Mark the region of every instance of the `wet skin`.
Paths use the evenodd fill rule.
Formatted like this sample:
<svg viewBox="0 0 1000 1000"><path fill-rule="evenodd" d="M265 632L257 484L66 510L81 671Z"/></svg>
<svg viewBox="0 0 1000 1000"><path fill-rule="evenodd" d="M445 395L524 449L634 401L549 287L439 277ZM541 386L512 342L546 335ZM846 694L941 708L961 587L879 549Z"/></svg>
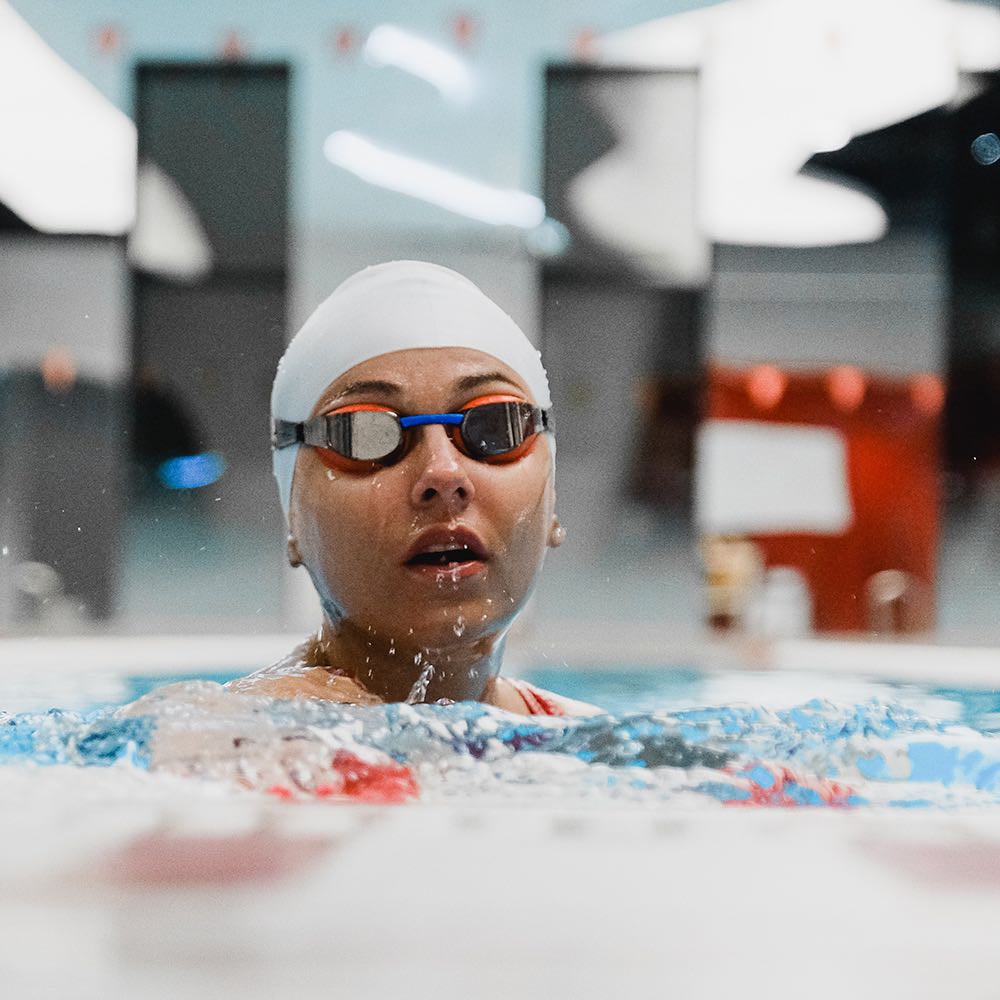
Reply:
<svg viewBox="0 0 1000 1000"><path fill-rule="evenodd" d="M321 448L300 448L291 493L288 552L291 564L305 566L319 595L325 619L318 638L297 657L246 680L238 689L281 696L301 694L355 702L367 700L404 701L428 660L435 666L422 701L480 699L521 711L519 699L493 680L499 672L507 630L530 596L547 548L562 540L554 509L550 436L539 433L513 461L485 462L464 455L445 426L433 425L411 429L411 447L395 465L375 466L346 462ZM516 372L487 354L463 348L401 350L365 361L331 383L315 406L313 417L351 404L383 404L401 415L456 412L474 399L495 394L536 402ZM462 549L464 558L441 565L427 554L443 547Z"/></svg>

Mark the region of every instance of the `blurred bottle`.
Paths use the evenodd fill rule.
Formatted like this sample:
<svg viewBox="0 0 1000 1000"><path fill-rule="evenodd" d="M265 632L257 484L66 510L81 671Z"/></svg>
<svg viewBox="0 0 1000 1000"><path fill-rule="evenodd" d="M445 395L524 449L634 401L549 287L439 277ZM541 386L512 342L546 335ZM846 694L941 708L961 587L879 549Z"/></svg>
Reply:
<svg viewBox="0 0 1000 1000"><path fill-rule="evenodd" d="M867 618L869 630L877 635L894 635L927 631L933 627L933 601L930 588L911 574L904 571L891 569L877 572L868 579L865 588Z"/></svg>
<svg viewBox="0 0 1000 1000"><path fill-rule="evenodd" d="M758 594L764 576L764 564L760 548L749 539L736 536L707 536L702 540L701 549L707 590L708 624L714 630L722 632L738 632L746 629L748 612Z"/></svg>

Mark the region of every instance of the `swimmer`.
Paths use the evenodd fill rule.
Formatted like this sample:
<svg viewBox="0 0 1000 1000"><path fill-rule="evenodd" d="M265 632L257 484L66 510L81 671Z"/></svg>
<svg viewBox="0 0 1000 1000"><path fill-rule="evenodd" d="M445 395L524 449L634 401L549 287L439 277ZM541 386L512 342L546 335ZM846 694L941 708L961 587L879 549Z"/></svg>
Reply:
<svg viewBox="0 0 1000 1000"><path fill-rule="evenodd" d="M288 528L287 553L290 564L306 569L319 596L324 618L316 634L276 664L229 684L233 692L282 698L311 697L352 704L474 700L525 715L598 714L598 709L499 675L508 631L531 595L548 549L562 543L565 534L554 512L552 409L547 378L538 353L515 323L470 281L443 266L403 260L369 267L346 280L306 321L280 362L272 391L273 467Z"/></svg>

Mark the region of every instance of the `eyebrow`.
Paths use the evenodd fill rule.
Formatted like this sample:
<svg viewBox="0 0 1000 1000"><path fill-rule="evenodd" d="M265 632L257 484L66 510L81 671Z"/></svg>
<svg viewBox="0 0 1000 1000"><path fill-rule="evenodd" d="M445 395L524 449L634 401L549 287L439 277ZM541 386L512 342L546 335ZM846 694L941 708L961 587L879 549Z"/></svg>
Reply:
<svg viewBox="0 0 1000 1000"><path fill-rule="evenodd" d="M498 371L466 376L456 381L454 385L455 390L462 392L471 390L485 384L499 381L507 384L520 390L512 380L506 375Z"/></svg>
<svg viewBox="0 0 1000 1000"><path fill-rule="evenodd" d="M402 391L402 387L395 383L383 380L360 380L349 384L336 393L336 398L358 394L369 394L374 393L392 396L398 396Z"/></svg>

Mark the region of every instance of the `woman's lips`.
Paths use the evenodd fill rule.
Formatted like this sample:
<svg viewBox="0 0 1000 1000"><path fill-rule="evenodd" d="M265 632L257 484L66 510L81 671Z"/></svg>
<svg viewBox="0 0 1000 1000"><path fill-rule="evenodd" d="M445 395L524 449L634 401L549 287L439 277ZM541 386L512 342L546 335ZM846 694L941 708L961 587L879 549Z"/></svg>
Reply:
<svg viewBox="0 0 1000 1000"><path fill-rule="evenodd" d="M404 562L405 567L419 575L435 579L461 580L485 572L489 553L484 543L473 530L459 526L453 527L441 526L427 529L419 534L407 552Z"/></svg>
<svg viewBox="0 0 1000 1000"><path fill-rule="evenodd" d="M453 562L445 564L406 564L407 570L421 576L436 580L456 581L481 574L486 571L486 563L480 560L472 560L464 562Z"/></svg>

